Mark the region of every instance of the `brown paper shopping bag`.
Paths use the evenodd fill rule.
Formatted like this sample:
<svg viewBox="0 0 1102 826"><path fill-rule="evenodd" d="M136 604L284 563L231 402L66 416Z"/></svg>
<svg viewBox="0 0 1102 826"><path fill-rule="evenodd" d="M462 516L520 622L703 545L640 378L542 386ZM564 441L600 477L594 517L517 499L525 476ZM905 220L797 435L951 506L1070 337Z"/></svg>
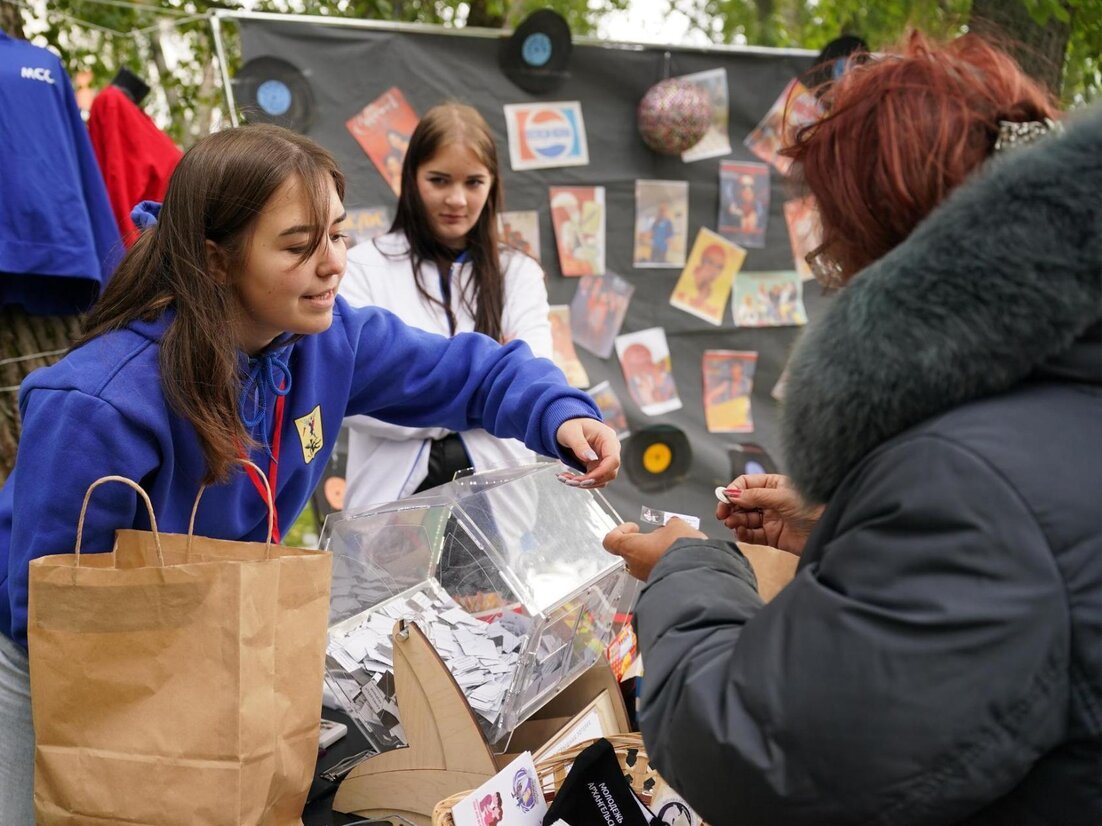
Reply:
<svg viewBox="0 0 1102 826"><path fill-rule="evenodd" d="M149 498L133 481L107 476L91 485L82 507L75 552L36 559L30 565L28 634L33 716L36 735L35 800L38 824L287 824L298 823L316 763L330 584L329 554L274 545L269 544L214 540L158 533ZM106 481L123 481L136 489L150 510L151 531L119 530L114 554L80 555L80 535L88 499L95 487Z"/></svg>

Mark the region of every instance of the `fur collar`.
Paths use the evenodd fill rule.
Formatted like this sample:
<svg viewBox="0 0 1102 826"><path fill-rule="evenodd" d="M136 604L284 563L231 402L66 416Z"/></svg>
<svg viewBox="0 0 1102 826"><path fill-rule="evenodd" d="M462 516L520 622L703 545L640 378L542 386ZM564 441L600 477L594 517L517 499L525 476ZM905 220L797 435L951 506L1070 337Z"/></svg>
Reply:
<svg viewBox="0 0 1102 826"><path fill-rule="evenodd" d="M803 337L791 359L783 415L785 453L792 479L809 501L826 502L850 469L879 444L933 416L972 400L1006 390L1070 347L1102 314L1102 109L1076 118L1066 133L993 160L975 180L959 188L920 225L905 242L859 274Z"/></svg>

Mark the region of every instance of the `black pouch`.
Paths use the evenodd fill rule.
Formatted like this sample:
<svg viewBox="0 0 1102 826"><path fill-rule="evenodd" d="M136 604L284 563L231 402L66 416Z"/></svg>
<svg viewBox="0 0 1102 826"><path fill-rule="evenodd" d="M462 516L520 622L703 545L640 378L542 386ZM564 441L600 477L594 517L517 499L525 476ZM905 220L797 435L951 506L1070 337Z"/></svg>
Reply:
<svg viewBox="0 0 1102 826"><path fill-rule="evenodd" d="M550 826L560 820L571 826L661 826L659 822L637 798L623 773L611 743L605 739L600 739L581 752L575 761L543 820L544 826Z"/></svg>

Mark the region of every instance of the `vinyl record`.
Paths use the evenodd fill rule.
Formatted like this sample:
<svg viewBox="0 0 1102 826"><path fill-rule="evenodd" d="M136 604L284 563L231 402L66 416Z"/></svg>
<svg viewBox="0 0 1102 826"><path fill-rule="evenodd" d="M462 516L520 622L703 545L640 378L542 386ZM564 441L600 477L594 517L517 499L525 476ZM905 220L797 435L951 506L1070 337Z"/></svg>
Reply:
<svg viewBox="0 0 1102 826"><path fill-rule="evenodd" d="M631 435L623 444L622 464L629 479L638 490L647 493L665 491L682 482L687 476L692 463L692 453L687 436L678 428L668 425L658 425L643 429Z"/></svg>
<svg viewBox="0 0 1102 826"><path fill-rule="evenodd" d="M556 88L570 76L567 69L572 49L571 32L565 19L556 12L546 9L540 9L529 15L508 38L501 40L499 50L499 65L506 76L519 87L531 93L543 93Z"/></svg>
<svg viewBox="0 0 1102 826"><path fill-rule="evenodd" d="M776 464L765 450L757 444L748 442L739 444L728 449L728 454L730 466L730 481L741 475L770 474L778 472Z"/></svg>
<svg viewBox="0 0 1102 826"><path fill-rule="evenodd" d="M252 123L270 123L286 127L301 133L307 133L314 122L316 110L313 91L304 74L292 64L282 59L269 56L262 56L247 61L232 79L235 99L241 114L246 121Z"/></svg>

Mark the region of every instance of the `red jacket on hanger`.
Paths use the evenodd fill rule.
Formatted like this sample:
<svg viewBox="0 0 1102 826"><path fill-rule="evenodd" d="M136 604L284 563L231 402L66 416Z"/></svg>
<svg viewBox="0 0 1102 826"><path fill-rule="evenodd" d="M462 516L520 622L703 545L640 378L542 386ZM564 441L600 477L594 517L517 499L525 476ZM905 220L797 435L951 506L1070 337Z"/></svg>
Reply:
<svg viewBox="0 0 1102 826"><path fill-rule="evenodd" d="M108 86L98 94L92 104L88 123L92 144L101 169L115 218L125 243L129 247L136 238L137 231L129 216L132 208L143 200L163 201L169 178L183 153L124 92L114 86Z"/></svg>

